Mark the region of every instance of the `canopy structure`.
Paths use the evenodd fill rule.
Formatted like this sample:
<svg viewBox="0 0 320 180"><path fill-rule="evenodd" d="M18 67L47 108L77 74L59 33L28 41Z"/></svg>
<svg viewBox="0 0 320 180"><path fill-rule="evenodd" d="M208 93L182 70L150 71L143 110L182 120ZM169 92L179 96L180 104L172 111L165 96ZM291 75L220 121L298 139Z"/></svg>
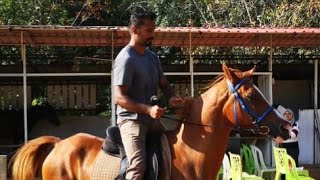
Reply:
<svg viewBox="0 0 320 180"><path fill-rule="evenodd" d="M158 27L155 31L155 38L153 42L153 46L168 46L185 47L189 48L190 70L182 75L190 75L190 83L191 95L194 96L194 75L216 75L222 72L194 72L192 52L193 47L205 46L218 47L232 47L236 46L249 47L270 47L270 57L268 60L268 72L256 72L256 74L266 76L270 103L272 103L272 47L320 47L320 28L224 28L186 27ZM111 84L112 82L112 73L108 72L104 73L66 73L60 74L54 73L28 73L26 67L27 61L26 50L26 46L99 46L112 47L111 59L114 60L115 55L114 48L124 46L129 42L130 35L127 27L107 27L93 26L89 27L57 26L0 26L0 46L21 46L21 57L23 64L23 73L0 73L0 77L23 77L24 111L24 123L25 133L24 131L25 143L28 139L27 130L27 77L38 76L99 76L111 76ZM314 92L318 92L318 60L314 60ZM113 124L115 121L115 110L114 103L112 103L112 116ZM316 108L317 106L317 93L315 93L314 102ZM181 75L182 72L175 72L167 75Z"/></svg>
<svg viewBox="0 0 320 180"><path fill-rule="evenodd" d="M155 38L153 42L153 46L166 46L189 47L192 40L192 47L201 46L230 47L235 46L258 47L256 46L289 47L313 47L320 46L320 28L215 28L193 27L158 27L155 32ZM0 26L0 45L21 45L21 44L38 46L38 45L61 46L123 46L127 44L130 37L129 32L127 27L108 27L92 26L88 27L58 26Z"/></svg>

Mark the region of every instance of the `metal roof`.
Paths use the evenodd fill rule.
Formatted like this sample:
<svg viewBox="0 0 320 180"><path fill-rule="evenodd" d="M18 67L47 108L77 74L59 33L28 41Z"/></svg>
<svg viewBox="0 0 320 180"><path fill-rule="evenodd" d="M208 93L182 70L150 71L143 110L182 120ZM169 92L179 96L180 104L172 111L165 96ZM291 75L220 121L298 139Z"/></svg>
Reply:
<svg viewBox="0 0 320 180"><path fill-rule="evenodd" d="M245 46L249 47L260 46L287 47L315 47L320 46L320 28L215 28L193 27L158 27L155 31L155 38L153 42L153 46L166 46L189 47L191 38L192 47L201 46L229 47L234 46ZM21 45L23 38L23 44L30 45L71 46L125 46L129 41L130 36L127 27L93 26L86 27L82 26L78 27L68 26L0 26L0 45Z"/></svg>

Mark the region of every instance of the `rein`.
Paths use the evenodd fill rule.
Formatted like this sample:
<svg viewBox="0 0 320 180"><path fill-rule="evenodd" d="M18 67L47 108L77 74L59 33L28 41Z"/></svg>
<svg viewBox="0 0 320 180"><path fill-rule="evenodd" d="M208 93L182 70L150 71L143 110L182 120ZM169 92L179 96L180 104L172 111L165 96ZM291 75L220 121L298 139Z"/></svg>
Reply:
<svg viewBox="0 0 320 180"><path fill-rule="evenodd" d="M229 126L221 126L213 125L201 124L188 121L187 121L184 119L173 118L165 115L163 115L160 117L170 120L183 124L194 125L194 126L203 127L218 128L222 128L234 130L239 130L251 132L255 133L266 134L270 131L268 130L267 129L267 133L260 133L260 131L259 130L263 128L269 128L266 126L261 126L257 128L259 129L253 128L245 128Z"/></svg>

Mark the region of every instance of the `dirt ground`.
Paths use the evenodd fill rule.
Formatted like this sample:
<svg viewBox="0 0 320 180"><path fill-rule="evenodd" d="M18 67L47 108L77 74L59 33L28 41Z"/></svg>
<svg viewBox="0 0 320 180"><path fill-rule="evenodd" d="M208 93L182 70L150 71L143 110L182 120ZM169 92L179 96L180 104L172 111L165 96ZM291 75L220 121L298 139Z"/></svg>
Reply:
<svg viewBox="0 0 320 180"><path fill-rule="evenodd" d="M303 167L309 171L309 173L310 177L311 177L317 180L320 180L320 165L311 166L309 165L303 165Z"/></svg>
<svg viewBox="0 0 320 180"><path fill-rule="evenodd" d="M305 170L306 168L309 172L310 177L314 178L316 180L320 180L320 165L300 165L304 167ZM7 178L7 180L12 180L11 178ZM266 179L268 179L271 177L269 176L267 177L270 177ZM1 177L0 180L2 180ZM39 180L41 179L36 179Z"/></svg>

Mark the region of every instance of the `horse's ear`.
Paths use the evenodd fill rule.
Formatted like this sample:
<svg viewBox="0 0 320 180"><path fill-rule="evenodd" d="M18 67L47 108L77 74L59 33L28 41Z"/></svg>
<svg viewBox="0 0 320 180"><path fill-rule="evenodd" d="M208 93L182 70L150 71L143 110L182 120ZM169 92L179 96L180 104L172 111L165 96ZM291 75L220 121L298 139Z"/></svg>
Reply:
<svg viewBox="0 0 320 180"><path fill-rule="evenodd" d="M245 72L244 71L245 75L244 76L248 78L251 78L252 77L254 72L255 72L256 68L256 65L254 65L254 67L252 69Z"/></svg>
<svg viewBox="0 0 320 180"><path fill-rule="evenodd" d="M225 63L221 65L223 66L222 67L224 74L224 76L232 83L234 83L236 81L237 77L233 71L229 69Z"/></svg>
<svg viewBox="0 0 320 180"><path fill-rule="evenodd" d="M256 65L254 65L254 67L250 70L249 71L249 72L252 76L253 74L254 73L256 69Z"/></svg>

